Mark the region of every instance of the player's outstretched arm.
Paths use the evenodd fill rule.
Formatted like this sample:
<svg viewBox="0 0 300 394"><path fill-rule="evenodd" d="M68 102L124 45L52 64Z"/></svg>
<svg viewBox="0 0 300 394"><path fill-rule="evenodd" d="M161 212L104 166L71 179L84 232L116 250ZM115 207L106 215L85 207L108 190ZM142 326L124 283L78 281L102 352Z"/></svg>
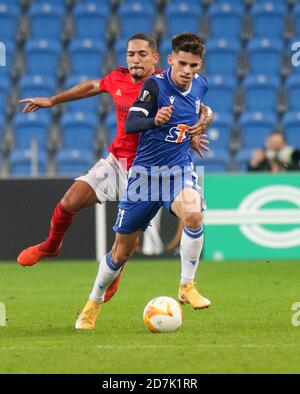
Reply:
<svg viewBox="0 0 300 394"><path fill-rule="evenodd" d="M102 93L98 80L89 80L83 82L68 90L52 97L46 98L38 98L40 97L32 98L26 98L19 101L20 104L27 104L23 110L23 113L34 112L42 108L50 108L55 105L67 102L81 99L91 97L96 95Z"/></svg>
<svg viewBox="0 0 300 394"><path fill-rule="evenodd" d="M202 103L201 106L201 115L199 119L199 122L190 128L188 132L189 136L192 137L205 133L207 129L210 125L212 123L213 117L213 113L210 107L206 106Z"/></svg>

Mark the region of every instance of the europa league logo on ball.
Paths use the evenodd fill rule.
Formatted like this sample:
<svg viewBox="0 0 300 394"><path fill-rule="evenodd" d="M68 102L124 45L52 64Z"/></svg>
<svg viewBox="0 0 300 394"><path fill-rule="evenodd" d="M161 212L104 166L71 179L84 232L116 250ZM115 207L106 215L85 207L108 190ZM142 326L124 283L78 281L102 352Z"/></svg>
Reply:
<svg viewBox="0 0 300 394"><path fill-rule="evenodd" d="M4 43L0 42L0 65L1 67L5 67L6 65L6 48Z"/></svg>

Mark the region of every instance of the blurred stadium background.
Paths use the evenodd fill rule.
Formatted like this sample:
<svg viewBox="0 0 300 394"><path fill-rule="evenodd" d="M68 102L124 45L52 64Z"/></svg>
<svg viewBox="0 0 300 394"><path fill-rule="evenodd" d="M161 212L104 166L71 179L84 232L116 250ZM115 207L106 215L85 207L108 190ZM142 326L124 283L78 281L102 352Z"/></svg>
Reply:
<svg viewBox="0 0 300 394"><path fill-rule="evenodd" d="M0 177L6 182L15 178L71 178L79 175L91 167L100 156L105 157L115 132L115 115L112 102L108 94L29 114L23 114L17 100L25 97L48 96L71 87L85 79L98 79L117 66L126 64L125 58L127 38L140 31L151 33L158 40L161 57L161 67L165 67L172 36L185 30L200 33L205 39L207 49L203 73L208 77L210 89L205 101L215 110L215 119L208 133L211 141L211 151L207 158L199 163L205 165L207 177L206 188L209 202L222 194L229 180L233 182L225 204L212 203L211 209L238 209L244 198L254 192L258 183L263 187L286 183L297 191L297 175L272 175L262 183L260 175L252 181L253 187L249 188L248 174L243 176L252 151L265 145L265 137L274 130L283 131L292 147L300 148L300 80L299 67L292 66L292 44L300 41L300 2L296 0L214 0L123 0L0 0L0 41L6 46L6 67L0 67ZM265 202L269 208L299 208L299 196L289 200L276 196ZM9 204L12 195L24 192L24 184L19 184L19 189L13 189L1 202L3 208ZM212 251L209 246L207 257L221 259L228 255L222 250L215 249L212 244ZM285 257L286 248L279 256L275 251L276 240L267 247L269 257ZM299 245L295 242L286 247L294 250L290 257L299 257ZM60 184L55 195L52 191L53 204L63 193L65 185ZM220 233L214 233L214 240L224 232L222 224L228 226L229 222L217 222ZM249 253L253 258L265 257L266 245L256 254ZM36 217L49 217L51 212L35 210ZM29 201L22 200L21 210L26 216ZM54 188L40 190L41 194L50 202L47 193ZM237 258L247 255L248 248L246 244ZM15 252L21 245L21 241L11 246ZM275 204L279 197L285 201L283 205ZM223 177L214 178L214 173L224 173ZM8 183L2 183L2 190L8 190ZM276 224L289 225L286 219ZM12 215L19 211L11 206ZM20 233L32 234L29 229ZM28 213L29 224L33 213ZM12 227L16 224L7 217ZM295 220L290 231L295 230ZM244 221L233 225L248 224ZM30 240L23 239L23 246ZM41 229L48 226L46 220ZM275 224L267 220L266 225ZM236 193L237 184L240 192Z"/></svg>
<svg viewBox="0 0 300 394"><path fill-rule="evenodd" d="M35 96L50 96L56 92L70 87L87 78L99 78L118 65L124 65L127 38L133 34L142 31L153 34L158 40L162 61L161 67L166 67L167 55L170 51L170 37L185 30L199 33L205 38L207 47L204 72L209 80L210 90L206 101L217 113L209 134L212 143L212 150L205 163L208 172L244 171L251 152L264 144L265 136L274 130L285 130L289 144L300 147L299 129L300 123L300 81L299 68L291 67L292 43L300 40L300 3L295 0L274 0L270 1L234 0L156 0L143 1L135 0L65 0L0 0L0 41L6 45L6 67L0 67L0 155L2 176L56 175L73 176L82 173L94 163L97 157L106 155L108 146L115 132L115 116L109 97L93 98L29 115L22 115L17 99Z"/></svg>

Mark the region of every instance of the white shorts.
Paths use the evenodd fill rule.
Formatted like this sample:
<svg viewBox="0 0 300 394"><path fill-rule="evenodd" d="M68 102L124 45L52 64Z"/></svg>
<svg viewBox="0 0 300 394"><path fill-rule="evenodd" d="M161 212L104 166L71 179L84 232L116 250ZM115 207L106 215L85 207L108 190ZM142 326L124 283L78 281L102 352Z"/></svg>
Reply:
<svg viewBox="0 0 300 394"><path fill-rule="evenodd" d="M88 171L88 173L80 177L76 178L76 180L83 181L87 183L92 187L95 192L100 203L108 201L117 201L121 198L127 187L128 173L127 171L111 153L106 159L99 160L95 166Z"/></svg>

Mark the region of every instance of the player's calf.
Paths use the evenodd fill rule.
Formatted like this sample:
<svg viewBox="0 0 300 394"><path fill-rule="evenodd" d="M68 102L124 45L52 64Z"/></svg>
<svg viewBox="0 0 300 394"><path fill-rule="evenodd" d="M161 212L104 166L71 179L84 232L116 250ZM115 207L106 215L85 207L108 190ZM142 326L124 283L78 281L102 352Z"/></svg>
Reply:
<svg viewBox="0 0 300 394"><path fill-rule="evenodd" d="M79 211L84 208L97 204L98 200L95 192L91 186L87 182L81 181L76 181L70 188L66 193L61 201L63 206L68 212L72 212L74 213Z"/></svg>

